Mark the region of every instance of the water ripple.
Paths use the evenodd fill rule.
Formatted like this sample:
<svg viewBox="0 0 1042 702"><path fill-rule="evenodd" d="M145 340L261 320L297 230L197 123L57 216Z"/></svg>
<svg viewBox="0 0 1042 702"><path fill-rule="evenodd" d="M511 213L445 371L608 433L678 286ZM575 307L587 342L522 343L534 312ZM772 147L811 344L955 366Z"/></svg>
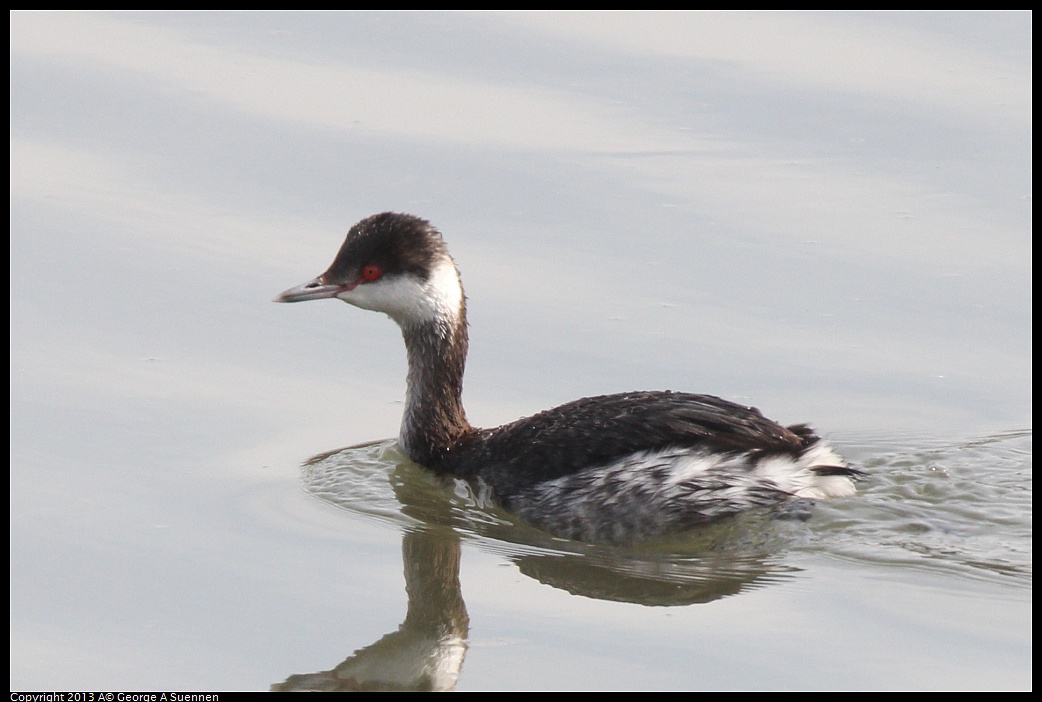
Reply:
<svg viewBox="0 0 1042 702"><path fill-rule="evenodd" d="M447 527L464 538L516 562L540 580L560 577L546 574L546 564L551 561L557 574L572 568L567 580L574 582L579 559L591 588L605 567L618 579L631 577L665 583L712 583L717 596L787 576L796 569L785 563L785 552L805 549L847 560L888 567L938 570L970 578L998 579L1031 587L1031 430L1016 430L955 442L926 437L866 437L836 444L869 475L855 497L815 504L808 521L778 518L775 511L754 512L655 542L629 547L590 546L553 537L530 526L495 505L484 488L461 481L449 482L410 462L391 439L323 454L308 461L303 468L305 490L323 501L364 517L405 529Z"/></svg>

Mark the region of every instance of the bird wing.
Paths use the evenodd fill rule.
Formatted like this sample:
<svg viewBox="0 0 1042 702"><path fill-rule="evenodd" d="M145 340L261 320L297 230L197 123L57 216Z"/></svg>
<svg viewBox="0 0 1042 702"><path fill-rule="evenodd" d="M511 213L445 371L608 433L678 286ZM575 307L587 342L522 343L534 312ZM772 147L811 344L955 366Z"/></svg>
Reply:
<svg viewBox="0 0 1042 702"><path fill-rule="evenodd" d="M736 404L713 396L662 391L658 392L636 392L580 399L491 430L480 430L449 451L455 474L489 475L512 482L538 482L571 474L583 469L603 465L638 452L680 447L700 448L724 453L798 454L818 439L806 426L787 428L764 417L757 409Z"/></svg>

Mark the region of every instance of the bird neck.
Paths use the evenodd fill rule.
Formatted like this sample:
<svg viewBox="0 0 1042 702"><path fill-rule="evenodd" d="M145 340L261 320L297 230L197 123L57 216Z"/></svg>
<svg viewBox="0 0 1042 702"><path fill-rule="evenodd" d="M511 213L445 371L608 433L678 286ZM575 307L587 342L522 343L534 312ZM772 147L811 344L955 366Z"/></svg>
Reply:
<svg viewBox="0 0 1042 702"><path fill-rule="evenodd" d="M400 444L412 460L428 466L435 463L471 429L462 404L462 387L468 344L467 328L465 314L461 311L458 319L438 318L402 328L407 353L408 367L406 399L400 435Z"/></svg>

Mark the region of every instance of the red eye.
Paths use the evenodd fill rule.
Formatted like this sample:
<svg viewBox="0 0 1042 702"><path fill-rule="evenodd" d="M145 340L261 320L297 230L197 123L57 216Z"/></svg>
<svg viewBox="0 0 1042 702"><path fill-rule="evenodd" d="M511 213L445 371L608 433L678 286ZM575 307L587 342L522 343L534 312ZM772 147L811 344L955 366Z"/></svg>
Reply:
<svg viewBox="0 0 1042 702"><path fill-rule="evenodd" d="M374 281L381 277L382 271L380 267L374 264L370 264L363 267L361 271L361 280L368 282Z"/></svg>

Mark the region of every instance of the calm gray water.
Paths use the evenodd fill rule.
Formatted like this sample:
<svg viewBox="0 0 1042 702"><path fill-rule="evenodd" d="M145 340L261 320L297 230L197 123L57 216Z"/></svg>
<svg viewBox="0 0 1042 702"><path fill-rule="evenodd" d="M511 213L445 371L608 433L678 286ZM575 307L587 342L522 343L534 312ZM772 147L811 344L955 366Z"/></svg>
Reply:
<svg viewBox="0 0 1042 702"><path fill-rule="evenodd" d="M15 13L11 17L11 681L12 690L217 690L386 686L503 689L1031 689L1031 123L1031 15L1027 13ZM580 396L654 387L711 393L753 405L782 422L810 421L869 476L858 496L778 514L751 514L652 545L595 548L548 538L459 485L443 485L398 455L392 441L333 454L339 448L396 435L404 386L404 350L392 322L338 303L270 305L273 295L324 270L353 221L388 208L425 216L441 228L465 277L472 330L465 400L473 422L492 426Z"/></svg>

